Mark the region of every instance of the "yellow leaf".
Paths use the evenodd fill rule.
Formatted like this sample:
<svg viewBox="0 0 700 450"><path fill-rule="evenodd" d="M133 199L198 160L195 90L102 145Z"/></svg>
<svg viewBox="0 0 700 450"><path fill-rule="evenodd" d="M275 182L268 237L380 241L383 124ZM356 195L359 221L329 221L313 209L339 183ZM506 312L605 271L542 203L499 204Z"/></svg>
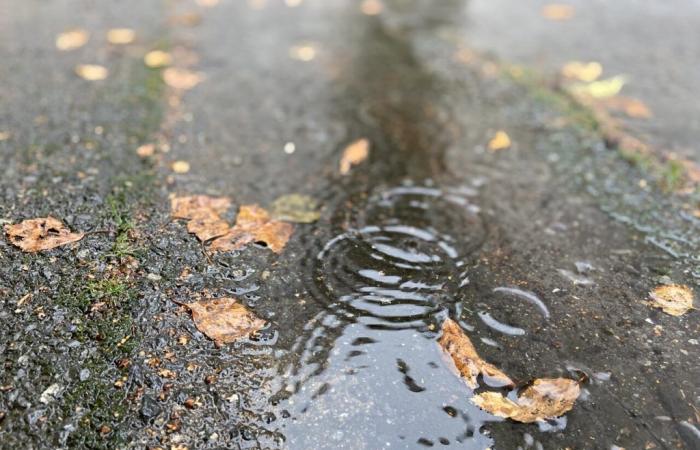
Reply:
<svg viewBox="0 0 700 450"><path fill-rule="evenodd" d="M114 29L110 29L107 33L107 39L109 43L116 45L122 45L129 44L133 42L135 38L135 34L134 30L127 28L116 28Z"/></svg>
<svg viewBox="0 0 700 450"><path fill-rule="evenodd" d="M97 81L106 79L108 75L108 70L104 66L92 64L81 64L75 67L75 73L82 78L89 81Z"/></svg>
<svg viewBox="0 0 700 450"><path fill-rule="evenodd" d="M574 7L572 5L564 4L548 4L543 7L541 13L544 18L555 21L562 21L569 20L574 17L575 11Z"/></svg>
<svg viewBox="0 0 700 450"><path fill-rule="evenodd" d="M506 132L500 129L489 142L488 145L488 149L492 151L497 151L506 149L510 148L512 144L510 138Z"/></svg>
<svg viewBox="0 0 700 450"><path fill-rule="evenodd" d="M60 34L56 37L55 44L57 48L62 51L67 51L79 48L85 45L89 39L89 34L84 29L71 29Z"/></svg>
<svg viewBox="0 0 700 450"><path fill-rule="evenodd" d="M621 90L627 81L627 77L621 75L589 83L579 83L574 85L570 88L574 94L579 94L590 97L599 99L602 98L608 98L619 94Z"/></svg>
<svg viewBox="0 0 700 450"><path fill-rule="evenodd" d="M368 139L364 138L354 141L345 148L340 162L339 169L340 174L344 175L348 173L352 167L361 163L367 158L369 154L370 144Z"/></svg>
<svg viewBox="0 0 700 450"><path fill-rule="evenodd" d="M602 73L603 69L601 64L597 62L590 62L586 63L578 61L573 61L564 65L561 71L562 75L568 78L578 80L584 82L592 82L599 78Z"/></svg>
<svg viewBox="0 0 700 450"><path fill-rule="evenodd" d="M692 289L684 285L661 285L650 292L651 306L662 309L666 313L673 316L680 316L686 313L693 308L693 299L694 295Z"/></svg>
<svg viewBox="0 0 700 450"><path fill-rule="evenodd" d="M84 237L84 233L73 233L60 221L52 217L29 219L14 225L6 225L5 228L9 241L14 245L26 252L37 252L50 249L80 240Z"/></svg>
<svg viewBox="0 0 700 450"><path fill-rule="evenodd" d="M170 54L166 52L159 50L154 50L146 54L144 58L144 62L148 67L153 68L158 68L167 66L172 63L172 58Z"/></svg>
<svg viewBox="0 0 700 450"><path fill-rule="evenodd" d="M299 45L291 47L289 54L291 58L306 62L310 61L314 59L316 55L316 51L314 47L308 43L304 45Z"/></svg>
<svg viewBox="0 0 700 450"><path fill-rule="evenodd" d="M191 89L201 82L203 79L203 75L199 73L179 68L168 68L163 71L162 78L167 85L176 89L187 90Z"/></svg>
<svg viewBox="0 0 700 450"><path fill-rule="evenodd" d="M174 162L173 163L171 167L173 171L173 172L177 173L182 174L189 172L190 168L190 164L186 161L179 160Z"/></svg>
<svg viewBox="0 0 700 450"><path fill-rule="evenodd" d="M219 298L217 299L210 299L182 305L190 310L196 326L201 332L213 340L218 345L234 342L260 330L265 325L265 321L256 316L251 310L233 298Z"/></svg>

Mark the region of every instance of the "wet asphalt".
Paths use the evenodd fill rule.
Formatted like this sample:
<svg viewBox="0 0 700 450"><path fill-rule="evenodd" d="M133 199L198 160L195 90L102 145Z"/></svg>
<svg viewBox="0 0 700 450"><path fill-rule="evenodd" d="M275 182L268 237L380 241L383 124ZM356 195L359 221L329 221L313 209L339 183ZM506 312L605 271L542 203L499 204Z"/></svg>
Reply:
<svg viewBox="0 0 700 450"><path fill-rule="evenodd" d="M682 207L693 199L677 198L642 182L647 175L618 156L597 133L574 119L578 109L558 107L549 95L504 75L490 56L454 57L467 47L548 71L565 59L598 58L612 71L636 69L630 85L659 113L642 132L681 148L693 143L693 47L685 37L694 7L681 15L629 0L641 28L655 19L666 25L655 32L689 49L667 67L689 67L661 83L659 65L624 63L625 55L661 52L666 41L655 39L609 43L604 31L595 35L595 45L582 38L595 22L615 21L626 10L620 5L582 10L579 31L558 30L533 18L510 27L508 17L538 14L538 6L485 7L483 2L386 2L381 15L364 15L355 2L222 1L210 9L189 1L109 4L69 1L0 3L0 126L12 134L1 142L0 219L5 223L52 214L77 231L95 231L77 244L34 255L24 254L0 239L1 356L0 393L0 447L7 448L223 448L359 449L440 447L471 448L697 448L699 387L697 311L673 318L645 304L648 291L661 283L699 284L697 220ZM440 322L448 316L461 320L482 356L523 384L534 377L584 378L583 395L564 419L538 426L502 421L470 404L470 391L449 369L435 344ZM267 207L276 197L293 192L311 195L321 204L321 218L313 224L298 224L283 254L256 246L213 257L169 215L169 194L228 195L235 206L256 203ZM259 339L218 348L195 328L187 311L173 302L234 295L271 323ZM160 71L143 66L142 55L157 47L173 53L174 64L204 73L205 81L185 93L174 92L161 82ZM418 303L378 306L357 295L362 288L376 293L381 286L361 274L368 270L401 277ZM343 146L363 136L372 142L369 160L344 177L337 172ZM64 54L54 49L54 35L76 25L91 31L87 46ZM410 269L377 258L377 249L392 247L435 257ZM71 72L76 63L100 63L111 69L107 81L87 83ZM121 48L105 43L105 30L125 26L137 30L137 42ZM683 90L676 110L668 98L634 84L638 78ZM514 146L494 153L484 147L498 129L508 130ZM529 291L543 302L547 313L505 290ZM146 143L156 143L156 155L141 159L135 149ZM172 173L171 162L189 161L189 173ZM489 19L503 32L489 34ZM511 328L494 327L488 316ZM672 120L681 109L687 121Z"/></svg>

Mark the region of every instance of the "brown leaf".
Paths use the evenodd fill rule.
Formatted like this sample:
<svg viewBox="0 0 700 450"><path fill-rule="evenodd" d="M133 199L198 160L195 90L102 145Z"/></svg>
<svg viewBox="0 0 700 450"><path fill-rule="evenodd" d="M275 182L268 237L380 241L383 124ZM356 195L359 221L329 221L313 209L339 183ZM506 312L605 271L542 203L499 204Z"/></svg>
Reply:
<svg viewBox="0 0 700 450"><path fill-rule="evenodd" d="M496 392L486 392L479 394L472 398L472 402L486 411L496 416L506 418L525 423L530 423L558 417L571 410L580 393L580 387L577 381L564 378L548 379L537 379L529 386L520 393L516 401L511 400Z"/></svg>
<svg viewBox="0 0 700 450"><path fill-rule="evenodd" d="M195 234L200 241L207 241L213 238L222 236L229 232L230 227L229 227L228 223L212 210L202 211L197 213L188 221L187 226L188 232Z"/></svg>
<svg viewBox="0 0 700 450"><path fill-rule="evenodd" d="M442 329L443 333L438 342L443 349L452 359L460 375L465 381L470 388L475 389L478 387L477 378L479 374L483 375L491 385L498 386L514 386L514 382L503 372L491 364L483 360L478 354L470 339L456 322L451 319L446 319L443 323Z"/></svg>
<svg viewBox="0 0 700 450"><path fill-rule="evenodd" d="M217 214L222 214L227 211L231 204L230 200L225 197L211 197L204 195L194 195L196 196L173 197L171 200L171 213L173 218L184 219L191 219L203 211L212 210Z"/></svg>
<svg viewBox="0 0 700 450"><path fill-rule="evenodd" d="M235 226L231 229L229 233L213 241L211 247L211 251L230 251L239 249L251 242L258 242L265 243L273 252L277 253L281 252L289 239L293 231L293 227L291 224L271 219L267 211L257 205L242 205L237 217Z"/></svg>
<svg viewBox="0 0 700 450"><path fill-rule="evenodd" d="M370 144L368 139L362 138L353 142L346 147L341 158L339 169L340 174L344 175L348 173L352 167L361 163L367 158L369 154Z"/></svg>
<svg viewBox="0 0 700 450"><path fill-rule="evenodd" d="M236 341L258 331L265 325L265 321L259 318L248 308L233 298L221 298L200 301L183 305L190 310L196 326L200 331L213 340L219 345Z"/></svg>
<svg viewBox="0 0 700 450"><path fill-rule="evenodd" d="M44 218L29 219L17 224L5 226L5 230L11 243L26 252L36 252L50 249L78 241L84 237L84 233L72 233L69 229L65 227L61 221L51 217Z"/></svg>
<svg viewBox="0 0 700 450"><path fill-rule="evenodd" d="M683 285L661 285L650 292L651 306L662 309L666 313L673 316L680 316L686 313L693 308L693 292L691 288Z"/></svg>

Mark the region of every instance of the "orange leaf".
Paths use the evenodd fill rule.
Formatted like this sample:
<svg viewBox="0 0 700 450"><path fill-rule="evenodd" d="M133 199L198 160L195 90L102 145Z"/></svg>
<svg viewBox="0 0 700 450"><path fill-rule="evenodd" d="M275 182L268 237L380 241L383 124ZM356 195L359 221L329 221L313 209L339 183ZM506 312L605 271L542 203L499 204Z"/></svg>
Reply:
<svg viewBox="0 0 700 450"><path fill-rule="evenodd" d="M230 343L246 337L253 333L258 331L265 325L265 321L259 318L248 308L233 298L221 298L200 301L183 305L191 311L195 325L200 331L220 345L224 343Z"/></svg>
<svg viewBox="0 0 700 450"><path fill-rule="evenodd" d="M693 292L691 288L683 285L664 285L656 288L650 292L651 306L662 309L666 313L673 316L681 316L693 308Z"/></svg>
<svg viewBox="0 0 700 450"><path fill-rule="evenodd" d="M61 221L51 217L44 218L29 219L17 224L5 226L5 230L11 243L26 252L37 252L50 249L78 241L84 237L84 233L72 233L69 229L65 227Z"/></svg>
<svg viewBox="0 0 700 450"><path fill-rule="evenodd" d="M211 251L231 251L239 249L251 242L258 242L263 243L269 247L273 252L277 253L281 252L289 239L293 231L293 227L291 224L275 220L271 220L267 211L257 205L243 205L240 209L235 226L231 229L229 233L213 241L211 247Z"/></svg>
<svg viewBox="0 0 700 450"><path fill-rule="evenodd" d="M350 172L351 167L360 164L368 157L369 153L370 144L368 139L363 138L353 142L346 147L341 158L339 169L340 174L344 175Z"/></svg>

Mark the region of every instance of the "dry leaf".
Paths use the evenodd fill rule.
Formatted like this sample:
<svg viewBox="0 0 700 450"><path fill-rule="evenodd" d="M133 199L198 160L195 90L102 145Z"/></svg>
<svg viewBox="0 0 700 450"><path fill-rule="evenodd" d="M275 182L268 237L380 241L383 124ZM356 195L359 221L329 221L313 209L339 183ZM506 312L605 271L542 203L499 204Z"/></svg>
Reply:
<svg viewBox="0 0 700 450"><path fill-rule="evenodd" d="M189 172L190 168L190 164L186 161L179 160L172 163L171 168L175 173L182 174Z"/></svg>
<svg viewBox="0 0 700 450"><path fill-rule="evenodd" d="M510 148L512 144L510 138L506 132L502 130L499 130L488 143L488 149L492 151L497 151L506 149Z"/></svg>
<svg viewBox="0 0 700 450"><path fill-rule="evenodd" d="M661 285L650 292L651 306L662 309L665 312L673 316L680 316L686 313L693 308L693 293L692 289L684 285Z"/></svg>
<svg viewBox="0 0 700 450"><path fill-rule="evenodd" d="M383 3L379 0L363 0L361 4L360 9L363 14L372 16L380 14L383 10Z"/></svg>
<svg viewBox="0 0 700 450"><path fill-rule="evenodd" d="M274 219L297 223L312 223L319 219L320 215L317 202L313 197L297 194L289 194L280 197L274 201L271 207L271 214Z"/></svg>
<svg viewBox="0 0 700 450"><path fill-rule="evenodd" d="M195 195L197 196L173 197L171 200L171 214L173 218L182 219L192 219L202 212L210 210L217 214L224 214L231 204L230 199L223 197L211 197L204 195Z"/></svg>
<svg viewBox="0 0 700 450"><path fill-rule="evenodd" d="M586 63L578 61L573 61L564 65L561 72L564 77L584 82L592 82L599 78L602 73L603 69L601 64L597 62L590 62Z"/></svg>
<svg viewBox="0 0 700 450"><path fill-rule="evenodd" d="M340 162L339 169L340 174L344 175L348 173L352 167L361 163L367 158L369 154L370 144L368 139L362 138L353 142L346 147L344 151Z"/></svg>
<svg viewBox="0 0 700 450"><path fill-rule="evenodd" d="M169 86L176 89L187 90L191 89L201 82L203 78L202 74L184 69L178 68L168 68L163 71L162 77L165 83Z"/></svg>
<svg viewBox="0 0 700 450"><path fill-rule="evenodd" d="M437 342L442 348L452 359L460 375L465 381L470 388L475 389L478 387L477 378L480 374L486 378L490 385L499 386L514 386L514 382L503 372L491 364L481 359L471 341L456 322L448 318L443 323L442 330L443 334Z"/></svg>
<svg viewBox="0 0 700 450"><path fill-rule="evenodd" d="M289 54L291 58L306 62L313 60L316 56L316 52L315 48L311 45L307 44L308 45L300 45L294 46L290 49Z"/></svg>
<svg viewBox="0 0 700 450"><path fill-rule="evenodd" d="M58 35L55 40L55 46L62 51L67 51L79 48L85 45L89 39L89 34L84 29L73 29L64 32Z"/></svg>
<svg viewBox="0 0 700 450"><path fill-rule="evenodd" d="M232 342L246 337L253 333L258 331L265 325L265 321L259 318L248 308L233 298L221 298L200 301L183 305L191 311L196 327L218 345Z"/></svg>
<svg viewBox="0 0 700 450"><path fill-rule="evenodd" d="M170 54L166 52L159 50L155 50L147 53L144 57L144 62L148 67L153 68L159 68L167 66L172 63L172 58Z"/></svg>
<svg viewBox="0 0 700 450"><path fill-rule="evenodd" d="M568 20L574 17L575 11L574 7L572 5L564 4L548 4L543 7L541 13L544 18L555 21L561 21Z"/></svg>
<svg viewBox="0 0 700 450"><path fill-rule="evenodd" d="M72 233L69 229L65 227L61 221L51 217L44 218L29 219L14 225L5 225L5 230L11 243L26 252L36 252L50 249L78 241L84 237L84 233Z"/></svg>
<svg viewBox="0 0 700 450"><path fill-rule="evenodd" d="M124 45L129 44L133 42L135 38L135 34L134 30L127 28L117 28L108 30L107 35L107 41L112 44L117 45Z"/></svg>
<svg viewBox="0 0 700 450"><path fill-rule="evenodd" d="M293 231L293 227L291 224L271 219L267 211L257 205L242 205L238 214L235 225L227 234L213 241L211 245L211 251L230 251L239 249L251 242L263 243L269 247L273 252L277 253L281 252L289 239Z"/></svg>
<svg viewBox="0 0 700 450"><path fill-rule="evenodd" d="M75 73L82 78L89 81L98 81L106 79L108 75L108 70L104 66L92 64L80 64L75 67Z"/></svg>
<svg viewBox="0 0 700 450"><path fill-rule="evenodd" d="M627 79L624 75L619 75L617 76L589 83L578 83L573 85L569 88L574 94L581 95L598 99L612 97L618 94L626 83Z"/></svg>
<svg viewBox="0 0 700 450"><path fill-rule="evenodd" d="M506 418L525 423L530 423L558 417L571 410L580 393L580 387L577 381L564 378L554 379L537 379L519 394L517 401L513 401L496 392L486 392L479 394L472 398L472 402L486 411L496 416Z"/></svg>

